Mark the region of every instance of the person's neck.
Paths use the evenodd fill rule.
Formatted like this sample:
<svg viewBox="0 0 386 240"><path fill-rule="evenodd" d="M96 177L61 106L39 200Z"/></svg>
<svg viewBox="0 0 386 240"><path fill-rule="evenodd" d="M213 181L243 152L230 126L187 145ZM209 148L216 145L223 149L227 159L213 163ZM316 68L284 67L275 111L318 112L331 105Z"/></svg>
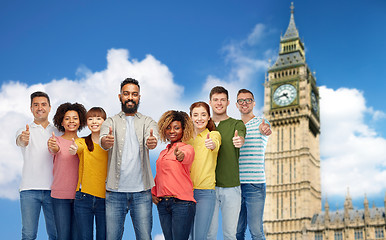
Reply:
<svg viewBox="0 0 386 240"><path fill-rule="evenodd" d="M91 134L91 138L93 142L99 144L99 140L100 132L92 132Z"/></svg>
<svg viewBox="0 0 386 240"><path fill-rule="evenodd" d="M78 138L77 133L76 131L66 131L61 137L64 139L69 140L76 139Z"/></svg>
<svg viewBox="0 0 386 240"><path fill-rule="evenodd" d="M138 112L130 113L125 113L124 111L126 117L127 116L133 116Z"/></svg>
<svg viewBox="0 0 386 240"><path fill-rule="evenodd" d="M251 112L247 114L241 114L241 118L244 123L245 124L255 117L256 116L252 113L254 112Z"/></svg>
<svg viewBox="0 0 386 240"><path fill-rule="evenodd" d="M213 121L217 123L218 122L228 119L229 117L226 113L222 114L220 114L220 115L213 112L213 118L212 116Z"/></svg>
<svg viewBox="0 0 386 240"><path fill-rule="evenodd" d="M40 125L44 128L46 128L49 124L49 123L48 119L47 119L40 121L36 119L34 119L34 123L38 125Z"/></svg>
<svg viewBox="0 0 386 240"><path fill-rule="evenodd" d="M197 135L198 135L206 129L207 128L201 129L195 128L194 131L194 137L195 139Z"/></svg>

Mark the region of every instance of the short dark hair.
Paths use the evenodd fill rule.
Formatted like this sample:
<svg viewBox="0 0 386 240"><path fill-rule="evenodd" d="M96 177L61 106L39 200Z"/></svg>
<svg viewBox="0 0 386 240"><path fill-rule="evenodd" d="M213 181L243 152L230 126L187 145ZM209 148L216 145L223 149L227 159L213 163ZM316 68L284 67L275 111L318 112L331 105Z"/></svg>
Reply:
<svg viewBox="0 0 386 240"><path fill-rule="evenodd" d="M49 106L51 106L50 103L50 99L48 95L49 94L44 93L46 92L39 91L37 91L35 92L30 95L31 103L31 107L32 105L33 99L36 97L43 97L47 98L47 99Z"/></svg>
<svg viewBox="0 0 386 240"><path fill-rule="evenodd" d="M226 94L228 100L229 98L228 92L224 87L220 86L217 86L213 88L212 89L210 92L209 99L211 100L212 95L215 94L219 94L223 93Z"/></svg>
<svg viewBox="0 0 386 240"><path fill-rule="evenodd" d="M68 102L60 105L57 110L54 116L53 121L55 127L61 132L65 132L65 130L63 126L62 127L62 122L64 118L66 112L71 111L75 111L78 113L80 122L79 126L78 131L82 130L87 124L86 115L87 111L86 110L82 104L78 103L76 103L72 104Z"/></svg>
<svg viewBox="0 0 386 240"><path fill-rule="evenodd" d="M140 87L139 83L136 79L130 78L126 78L125 80L121 82L120 89L121 91L123 87L128 84L133 84L138 86L138 89L140 89Z"/></svg>
<svg viewBox="0 0 386 240"><path fill-rule="evenodd" d="M237 98L239 94L244 93L250 93L251 94L253 99L254 99L254 95L253 94L250 90L244 89L240 89L237 94Z"/></svg>

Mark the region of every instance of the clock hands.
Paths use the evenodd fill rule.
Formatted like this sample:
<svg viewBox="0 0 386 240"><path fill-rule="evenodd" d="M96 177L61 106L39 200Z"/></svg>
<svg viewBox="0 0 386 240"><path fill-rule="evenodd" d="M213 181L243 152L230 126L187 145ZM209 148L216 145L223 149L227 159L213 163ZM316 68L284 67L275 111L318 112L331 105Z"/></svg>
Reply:
<svg viewBox="0 0 386 240"><path fill-rule="evenodd" d="M289 99L288 94L286 91L285 93L284 93L281 95L274 98L274 100L276 100L284 96L288 99Z"/></svg>

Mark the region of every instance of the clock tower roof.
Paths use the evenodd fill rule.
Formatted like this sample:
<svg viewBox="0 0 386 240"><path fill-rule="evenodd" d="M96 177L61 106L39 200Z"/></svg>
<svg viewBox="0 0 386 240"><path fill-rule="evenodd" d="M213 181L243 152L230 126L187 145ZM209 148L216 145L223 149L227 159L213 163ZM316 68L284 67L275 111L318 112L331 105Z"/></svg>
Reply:
<svg viewBox="0 0 386 240"><path fill-rule="evenodd" d="M280 41L280 50L279 55L275 63L269 68L269 72L290 68L301 66L306 64L305 56L304 45L300 39L298 30L295 24L294 15L294 6L292 1L290 9L291 9L291 15L289 24L284 36L281 36Z"/></svg>
<svg viewBox="0 0 386 240"><path fill-rule="evenodd" d="M281 42L286 41L297 39L299 38L299 34L295 24L294 15L294 6L292 1L291 3L291 8L290 6L291 11L291 15L289 24L287 29L283 37L281 37Z"/></svg>

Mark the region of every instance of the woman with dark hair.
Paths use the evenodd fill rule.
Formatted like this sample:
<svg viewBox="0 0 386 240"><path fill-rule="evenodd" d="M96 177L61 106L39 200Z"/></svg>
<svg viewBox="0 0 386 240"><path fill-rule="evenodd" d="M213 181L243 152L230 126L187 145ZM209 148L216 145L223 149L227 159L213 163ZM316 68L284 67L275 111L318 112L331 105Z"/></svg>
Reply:
<svg viewBox="0 0 386 240"><path fill-rule="evenodd" d="M194 198L196 201L196 212L192 229L191 236L193 240L200 239L206 239L214 211L216 198L215 187L215 173L218 151L221 144L221 137L220 133L216 131L215 125L210 116L210 112L209 105L204 102L195 102L190 107L190 114L194 128L194 134L188 143L194 147L195 153L195 157L191 169L190 177L192 179L194 191Z"/></svg>
<svg viewBox="0 0 386 240"><path fill-rule="evenodd" d="M77 154L79 158L79 175L74 204L75 216L78 225L79 237L83 240L93 240L93 234L94 218L95 216L96 228L96 240L102 240L106 239L106 223L105 200L105 184L107 173L108 152L102 149L99 145L99 137L102 123L106 120L106 112L100 107L93 107L86 113L87 125L91 132L91 134L86 137L78 138L70 147L70 153L73 155Z"/></svg>
<svg viewBox="0 0 386 240"><path fill-rule="evenodd" d="M59 106L53 119L54 125L60 132L64 132L63 136L57 137L53 133L51 138L48 141L48 149L54 157L53 160L53 181L51 189L51 196L53 199L53 209L55 222L57 230L57 236L59 240L78 239L78 234L76 230L76 226L73 206L78 178L78 172L79 160L78 156L70 154L69 149L74 140L78 138L77 132L86 126L86 110L82 104L76 103L64 103Z"/></svg>
<svg viewBox="0 0 386 240"><path fill-rule="evenodd" d="M194 157L194 150L192 146L185 143L193 136L193 125L187 113L180 111L171 111L164 112L159 121L158 125L161 141L166 142L171 142L167 146L160 154L156 164L156 170L155 185L152 190L153 201L157 206L161 225L164 236L166 240L183 240L188 239L195 213L195 201L193 195L193 185L190 176L190 170Z"/></svg>

